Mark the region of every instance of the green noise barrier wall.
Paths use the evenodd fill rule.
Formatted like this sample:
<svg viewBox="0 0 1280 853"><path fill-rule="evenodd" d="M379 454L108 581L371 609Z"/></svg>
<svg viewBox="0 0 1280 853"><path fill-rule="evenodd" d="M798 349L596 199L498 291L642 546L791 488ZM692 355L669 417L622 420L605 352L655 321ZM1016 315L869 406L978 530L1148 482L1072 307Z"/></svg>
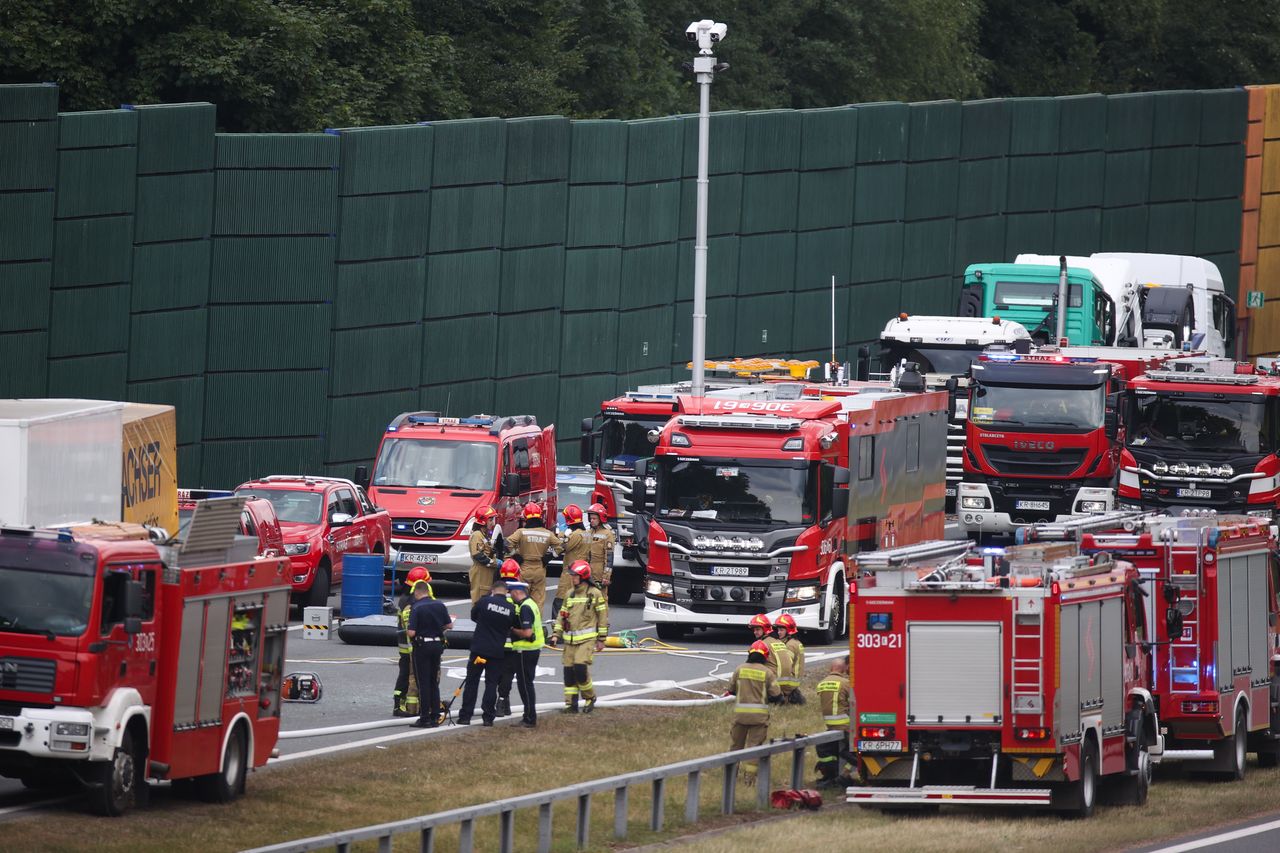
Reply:
<svg viewBox="0 0 1280 853"><path fill-rule="evenodd" d="M178 407L180 482L185 486L232 486L254 474L326 472L345 474L372 457L385 424L400 411L531 413L556 427L562 461L575 462L579 421L621 389L685 376L690 347L696 196L697 119L693 115L644 120L476 119L286 135L216 133L217 111L211 104L154 105L87 113L58 113L55 85L0 87L0 395L75 396L171 403ZM825 357L830 353L831 280L836 279L837 356L849 357L899 311L953 314L963 267L1029 252L1153 251L1205 256L1219 264L1231 293L1238 274L1247 105L1243 89L963 102L881 103L813 110L715 113L711 121L707 355Z"/></svg>

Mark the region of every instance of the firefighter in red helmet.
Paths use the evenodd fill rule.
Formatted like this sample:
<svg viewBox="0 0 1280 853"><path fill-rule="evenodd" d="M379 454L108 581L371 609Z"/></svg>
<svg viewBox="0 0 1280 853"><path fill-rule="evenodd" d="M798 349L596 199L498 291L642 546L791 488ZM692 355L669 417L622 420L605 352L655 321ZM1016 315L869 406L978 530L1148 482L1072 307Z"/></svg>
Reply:
<svg viewBox="0 0 1280 853"><path fill-rule="evenodd" d="M775 620L773 628L777 639L782 641L792 656L792 669L789 679L780 683L785 701L791 704L804 704L804 699L800 689L800 683L804 673L805 647L798 637L798 626L793 616L784 613Z"/></svg>
<svg viewBox="0 0 1280 853"><path fill-rule="evenodd" d="M599 585L607 588L610 584L613 569L616 535L608 523L608 513L601 503L592 503L588 509L588 518L590 525L590 552L589 561L591 565L593 581Z"/></svg>
<svg viewBox="0 0 1280 853"><path fill-rule="evenodd" d="M564 541L562 568L551 610L552 613L558 613L562 603L572 588L571 575L567 568L579 561L589 561L591 541L585 529L583 512L577 505L569 504L562 512L566 522L568 533Z"/></svg>
<svg viewBox="0 0 1280 853"><path fill-rule="evenodd" d="M546 569L551 557L562 549L562 542L555 532L546 528L543 521L543 510L537 503L529 502L523 508L525 526L513 532L507 540L508 551L521 567L522 580L529 585L529 595L536 603L541 612L545 601Z"/></svg>
<svg viewBox="0 0 1280 853"><path fill-rule="evenodd" d="M567 569L573 586L556 616L551 646L564 642L563 657L565 712L578 714L580 700L582 713L590 713L594 708L596 697L591 678L591 667L595 652L603 651L608 631L608 607L606 598L592 580L589 562L579 560Z"/></svg>
<svg viewBox="0 0 1280 853"><path fill-rule="evenodd" d="M747 661L738 667L732 675L725 695L736 696L731 734L731 749L736 750L758 746L767 741L770 715L769 702L775 701L781 694L776 678L769 664L771 649L767 643L757 640L749 647ZM744 762L743 767L747 782L754 780L755 762Z"/></svg>
<svg viewBox="0 0 1280 853"><path fill-rule="evenodd" d="M782 684L790 680L793 666L793 658L785 643L777 639L773 634L773 626L768 617L763 614L756 614L748 623L753 632L756 641L765 643L770 651L769 664L780 689ZM775 701L783 701L780 691Z"/></svg>
<svg viewBox="0 0 1280 853"><path fill-rule="evenodd" d="M501 532L497 525L497 514L493 507L485 505L475 511L472 531L469 541L469 550L472 562L469 572L470 588L470 596L473 606L482 596L487 594L494 581L495 570L504 545Z"/></svg>

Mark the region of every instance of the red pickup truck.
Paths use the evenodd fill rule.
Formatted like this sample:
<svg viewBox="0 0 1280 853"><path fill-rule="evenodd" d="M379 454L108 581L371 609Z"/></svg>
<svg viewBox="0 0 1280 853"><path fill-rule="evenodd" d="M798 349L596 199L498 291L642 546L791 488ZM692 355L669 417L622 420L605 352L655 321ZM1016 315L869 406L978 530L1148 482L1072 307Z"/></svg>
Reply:
<svg viewBox="0 0 1280 853"><path fill-rule="evenodd" d="M327 603L332 584L341 580L343 554L387 553L391 535L391 520L388 513L370 501L363 489L349 480L320 476L272 475L244 483L236 488L235 494L267 499L273 504L282 530L285 553L290 557L294 601L307 606L323 606Z"/></svg>

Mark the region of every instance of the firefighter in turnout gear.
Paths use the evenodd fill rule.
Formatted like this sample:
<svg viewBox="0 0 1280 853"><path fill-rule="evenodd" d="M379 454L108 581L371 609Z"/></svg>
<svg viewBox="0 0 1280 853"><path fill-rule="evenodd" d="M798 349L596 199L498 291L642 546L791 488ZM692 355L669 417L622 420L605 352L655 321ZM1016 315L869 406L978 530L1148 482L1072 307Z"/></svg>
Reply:
<svg viewBox="0 0 1280 853"><path fill-rule="evenodd" d="M551 612L558 613L563 601L568 595L572 587L571 574L566 568L579 561L589 561L590 553L590 535L586 532L583 522L583 514L580 507L570 504L562 512L569 532L565 538L563 552L563 563Z"/></svg>
<svg viewBox="0 0 1280 853"><path fill-rule="evenodd" d="M419 715L419 699L417 681L413 673L412 660L412 643L407 634L413 602L412 589L415 583L421 580L429 580L429 574L424 567L415 567L408 574L405 582L407 589L398 602L397 640L399 653L398 672L393 695L393 715L397 717L414 717Z"/></svg>
<svg viewBox="0 0 1280 853"><path fill-rule="evenodd" d="M798 637L798 627L792 615L784 613L778 617L774 624L774 628L777 639L782 640L792 656L792 672L789 681L780 681L783 697L789 704L804 704L804 698L799 688L800 683L804 675L805 647Z"/></svg>
<svg viewBox="0 0 1280 853"><path fill-rule="evenodd" d="M736 697L731 734L731 750L737 750L761 745L767 740L770 714L768 704L781 695L773 670L768 666L771 650L767 643L758 640L749 647L747 662L739 666L731 677L725 695L732 695ZM747 782L755 778L755 762L743 762Z"/></svg>
<svg viewBox="0 0 1280 853"><path fill-rule="evenodd" d="M770 667L779 686L779 692L776 697L771 696L770 701L784 702L781 685L792 682L793 657L785 643L772 634L772 625L768 617L762 614L757 614L750 619L749 624L757 642L763 642L768 648L770 652L768 660Z"/></svg>
<svg viewBox="0 0 1280 853"><path fill-rule="evenodd" d="M604 506L594 502L588 509L588 518L590 525L590 553L589 560L592 570L592 579L598 585L606 587L611 583L616 535L607 522L607 511Z"/></svg>
<svg viewBox="0 0 1280 853"><path fill-rule="evenodd" d="M564 647L562 655L565 707L566 713L578 713L581 698L583 713L591 713L597 699L591 680L591 666L594 652L602 651L608 632L608 605L604 594L591 580L590 563L579 561L569 567L572 585L570 592L557 616L553 634L549 644L554 646L563 639Z"/></svg>
<svg viewBox="0 0 1280 853"><path fill-rule="evenodd" d="M513 532L507 540L508 551L521 567L522 580L529 585L529 594L541 610L545 604L546 568L552 554L560 550L562 543L556 533L544 526L542 509L537 503L529 502L523 508L525 526Z"/></svg>
<svg viewBox="0 0 1280 853"><path fill-rule="evenodd" d="M825 743L817 746L817 767L820 777L818 785L824 787L855 784L852 778L840 775L840 763L842 756L848 761L851 757L848 747L848 733L851 722L851 708L852 690L848 676L849 658L845 656L832 662L830 674L817 685L816 691L817 701L822 711L824 723L828 731L843 731L846 736L843 742Z"/></svg>
<svg viewBox="0 0 1280 853"><path fill-rule="evenodd" d="M501 532L497 525L497 512L490 506L483 506L475 511L473 528L469 541L469 550L472 562L469 572L470 588L470 597L473 605L483 596L487 594L495 579L494 575L504 544Z"/></svg>

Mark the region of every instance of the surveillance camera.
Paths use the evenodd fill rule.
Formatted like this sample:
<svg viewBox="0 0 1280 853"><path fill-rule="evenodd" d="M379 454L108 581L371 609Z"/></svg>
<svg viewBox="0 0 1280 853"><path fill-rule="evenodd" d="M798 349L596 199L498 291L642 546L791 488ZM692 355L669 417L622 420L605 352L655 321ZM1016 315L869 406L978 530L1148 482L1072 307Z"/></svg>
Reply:
<svg viewBox="0 0 1280 853"><path fill-rule="evenodd" d="M706 19L691 23L686 30L686 38L697 43L701 54L710 55L712 50L712 45L723 40L727 34L727 25Z"/></svg>

